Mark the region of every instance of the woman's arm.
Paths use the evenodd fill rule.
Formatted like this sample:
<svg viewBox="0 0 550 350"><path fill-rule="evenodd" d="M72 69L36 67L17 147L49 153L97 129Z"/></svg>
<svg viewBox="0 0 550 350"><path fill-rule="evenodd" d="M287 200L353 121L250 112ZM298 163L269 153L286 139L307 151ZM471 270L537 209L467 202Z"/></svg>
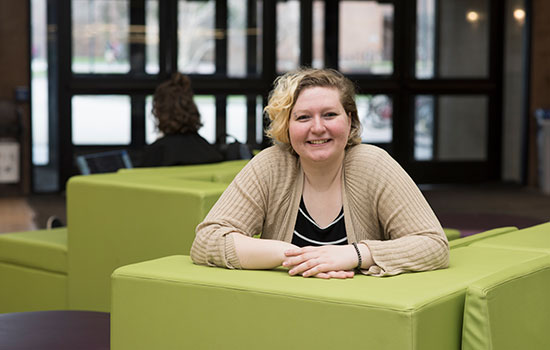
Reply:
<svg viewBox="0 0 550 350"><path fill-rule="evenodd" d="M265 214L261 185L254 178L254 172L247 166L237 176L220 197L208 214L203 222L197 226L195 238L191 250L191 259L198 264L231 268L242 268L236 248L234 236L251 237L262 232L262 224Z"/></svg>
<svg viewBox="0 0 550 350"><path fill-rule="evenodd" d="M296 248L296 246L290 243L282 241L265 239L259 239L250 237L237 233L230 233L229 235L233 240L236 253L239 260L241 268L246 269L271 269L281 266L283 261L285 260L285 251Z"/></svg>
<svg viewBox="0 0 550 350"><path fill-rule="evenodd" d="M275 247L279 248L284 243L263 243L264 239L252 239L252 237L262 232L267 210L272 167L275 163L268 150L256 155L237 175L212 208L202 223L197 226L195 239L191 249L191 259L198 264L231 268L272 268L280 265L281 260L277 263ZM266 254L266 250L273 249L265 262L259 262L263 255L254 253L255 248Z"/></svg>
<svg viewBox="0 0 550 350"><path fill-rule="evenodd" d="M381 276L393 275L409 271L421 271L432 270L447 267L449 262L449 249L447 240L439 222L433 211L417 186L400 165L385 152L380 152L376 162L377 166L372 169L372 177L376 179L376 193L371 203L375 203L377 221L383 231L385 240L369 240L362 237L362 242L368 246L372 255L375 265L370 268L369 274Z"/></svg>

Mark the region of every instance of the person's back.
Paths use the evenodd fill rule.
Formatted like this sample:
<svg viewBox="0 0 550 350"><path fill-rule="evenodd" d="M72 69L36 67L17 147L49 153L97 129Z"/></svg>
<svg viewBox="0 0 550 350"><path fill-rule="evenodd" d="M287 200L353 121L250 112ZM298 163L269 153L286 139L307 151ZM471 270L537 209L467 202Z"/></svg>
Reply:
<svg viewBox="0 0 550 350"><path fill-rule="evenodd" d="M183 134L175 134L167 135L159 139L145 149L142 159L141 166L151 167L210 163L219 162L223 160L222 155L218 152L214 146L209 143L196 132L190 132Z"/></svg>
<svg viewBox="0 0 550 350"><path fill-rule="evenodd" d="M209 163L222 161L223 157L216 148L198 134L198 130L202 126L198 109L194 102L190 79L186 76L176 72L170 80L159 85L156 90L153 101L153 112L157 128L164 135L144 149L139 166L144 167L184 165Z"/></svg>

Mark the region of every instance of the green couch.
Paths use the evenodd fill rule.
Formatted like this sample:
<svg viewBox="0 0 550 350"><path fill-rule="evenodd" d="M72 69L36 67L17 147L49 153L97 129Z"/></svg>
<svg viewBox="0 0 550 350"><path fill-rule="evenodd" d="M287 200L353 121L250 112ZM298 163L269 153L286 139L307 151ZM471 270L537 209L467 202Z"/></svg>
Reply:
<svg viewBox="0 0 550 350"><path fill-rule="evenodd" d="M468 237L451 240L451 267L445 270L381 278L360 276L350 281L323 281L288 277L284 271L233 271L192 265L187 256L194 236L194 229L246 161L235 161L197 166L125 170L115 174L78 176L71 179L67 188L68 228L0 235L0 312L70 309L112 311L113 348L146 348L155 342L169 348L202 343L206 347L232 347L244 341L244 347L263 341L267 349L282 346L294 347L289 342L327 348L337 345L337 338L314 338L295 333L295 329L322 330L330 320L332 326L352 334L367 332L367 344L374 348L453 349L459 344L468 349L490 349L515 343L505 337L518 338L514 334L525 332L539 344L548 345L546 334L536 327L547 321L548 305L540 301L541 285L547 285L547 257L550 252L549 223L518 231L514 227L501 228ZM345 347L357 344L355 337L338 338ZM246 326L233 320L237 317L257 319ZM517 307L504 316L499 310L510 303ZM519 315L516 333L508 330L515 316ZM268 331L274 328L286 336L278 338ZM456 232L447 230L450 239Z"/></svg>
<svg viewBox="0 0 550 350"><path fill-rule="evenodd" d="M212 164L177 167L123 169L116 173L72 177L67 186L67 228L0 235L0 279L7 287L0 292L0 312L30 311L60 309L70 309L110 311L110 276L114 269L124 265L170 255L188 254L193 240L195 227L204 217L228 184L248 161L238 160ZM459 232L451 229L445 229L450 240L458 237Z"/></svg>
<svg viewBox="0 0 550 350"><path fill-rule="evenodd" d="M188 254L194 235L194 228L201 221L234 176L240 171L247 161L240 160L220 163L180 167L122 169L119 173L73 177L67 185L67 228L0 235L0 280L5 287L0 292L0 312L34 311L38 310L71 309L110 311L110 275L117 267L165 256ZM447 230L450 239L457 237L457 231Z"/></svg>
<svg viewBox="0 0 550 350"><path fill-rule="evenodd" d="M547 295L550 288L550 223L519 231L512 228L492 230L482 234L457 240L452 246L449 269L381 278L357 275L353 280L322 280L291 277L282 269L270 271L241 271L193 265L188 256L171 256L121 267L112 276L111 344L113 349L186 348L217 349L343 348L394 349L550 349L550 332L546 331L550 315L550 299ZM496 246L514 240L521 241L525 234L536 247Z"/></svg>
<svg viewBox="0 0 550 350"><path fill-rule="evenodd" d="M178 167L132 169L116 173L72 177L67 186L67 228L5 234L0 234L0 313L11 312L62 309L72 309L102 311L110 311L110 274L119 266L173 254L188 254L193 240L195 227L204 217L228 184L247 162L242 160L212 164Z"/></svg>

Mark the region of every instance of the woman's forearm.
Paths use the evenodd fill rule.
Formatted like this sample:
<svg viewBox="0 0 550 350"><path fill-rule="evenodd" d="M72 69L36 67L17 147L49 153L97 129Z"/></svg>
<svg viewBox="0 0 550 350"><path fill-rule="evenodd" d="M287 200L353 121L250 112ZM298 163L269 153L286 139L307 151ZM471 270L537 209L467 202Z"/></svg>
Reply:
<svg viewBox="0 0 550 350"><path fill-rule="evenodd" d="M235 232L230 234L234 241L234 246L242 268L245 269L271 269L280 266L285 258L285 251L292 248L296 248L296 246L287 242L275 240L253 238Z"/></svg>

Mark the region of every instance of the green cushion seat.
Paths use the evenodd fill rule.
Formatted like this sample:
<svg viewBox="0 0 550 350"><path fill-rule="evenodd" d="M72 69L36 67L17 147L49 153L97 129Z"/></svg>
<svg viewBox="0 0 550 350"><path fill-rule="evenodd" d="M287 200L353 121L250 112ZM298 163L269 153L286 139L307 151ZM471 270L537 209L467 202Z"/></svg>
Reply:
<svg viewBox="0 0 550 350"><path fill-rule="evenodd" d="M23 232L0 234L0 262L16 264L22 266L39 268L43 270L63 273L67 273L67 228L57 228L49 230L39 230Z"/></svg>
<svg viewBox="0 0 550 350"><path fill-rule="evenodd" d="M55 228L57 229L0 234L0 313L47 310L67 309L67 228Z"/></svg>
<svg viewBox="0 0 550 350"><path fill-rule="evenodd" d="M259 347L263 349L302 348L331 349L340 348L403 349L460 349L464 301L468 285L486 276L541 257L546 254L537 252L465 247L451 250L451 266L447 269L381 278L366 276L357 276L350 280L323 280L311 278L291 277L284 270L266 271L230 270L193 265L188 256L172 256L118 268L113 275L112 324L112 349L185 348L238 349Z"/></svg>

